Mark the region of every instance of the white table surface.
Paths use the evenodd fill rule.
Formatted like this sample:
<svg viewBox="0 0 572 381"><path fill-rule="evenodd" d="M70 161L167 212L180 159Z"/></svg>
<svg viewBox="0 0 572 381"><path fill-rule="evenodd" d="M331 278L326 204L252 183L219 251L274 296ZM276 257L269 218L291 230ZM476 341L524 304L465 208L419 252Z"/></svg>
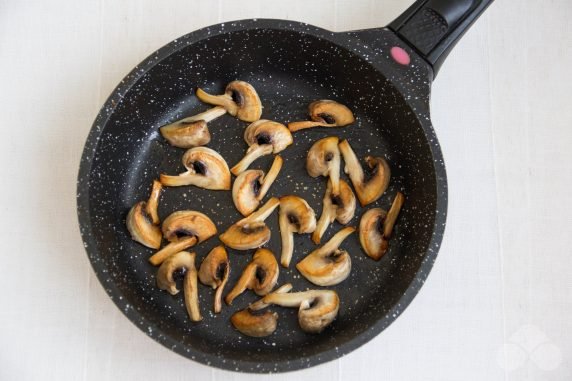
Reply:
<svg viewBox="0 0 572 381"><path fill-rule="evenodd" d="M572 201L572 2L568 0L497 1L465 36L444 65L432 89L432 117L446 160L450 188L447 230L438 260L425 286L402 316L374 340L343 358L307 370L278 375L253 376L218 370L187 360L151 340L125 318L106 295L89 265L79 234L75 200L76 176L83 145L93 120L104 100L126 73L150 53L175 38L206 25L237 19L266 17L299 20L337 31L383 26L405 9L412 0L166 1L71 1L0 1L0 111L2 177L7 184L0 188L2 252L0 271L0 380L142 380L151 379L236 380L259 379L339 380L371 378L381 380L572 380Z"/></svg>

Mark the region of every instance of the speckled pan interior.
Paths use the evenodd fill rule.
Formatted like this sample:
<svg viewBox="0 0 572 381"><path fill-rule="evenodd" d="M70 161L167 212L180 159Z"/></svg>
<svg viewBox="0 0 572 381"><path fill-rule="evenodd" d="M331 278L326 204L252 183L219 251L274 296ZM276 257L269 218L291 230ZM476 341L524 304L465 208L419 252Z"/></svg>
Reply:
<svg viewBox="0 0 572 381"><path fill-rule="evenodd" d="M95 123L84 152L78 184L78 209L81 228L88 255L101 282L116 304L144 332L171 349L194 360L226 369L254 372L286 371L314 365L341 356L369 340L391 323L404 309L421 286L434 260L443 233L446 203L445 173L438 145L422 102L410 103L415 93L391 82L416 72L425 74L414 78L421 88L428 89L426 67L414 59L411 68L402 69L388 60L386 45L398 41L380 38L388 31L378 31L375 45L349 34L342 36L301 24L271 21L250 21L204 29L176 41L149 58L131 73L111 96ZM356 123L346 128L320 128L294 133L294 144L281 153L285 161L282 171L266 197L294 194L303 197L320 215L326 183L324 178L310 178L305 169L306 153L315 140L332 135L348 140L360 158L369 155L383 156L389 161L392 171L390 187L380 200L364 208L358 207L354 218L349 225L358 226L360 216L369 208L380 207L388 209L397 189L405 194L406 200L387 254L378 262L368 259L360 247L357 234L353 234L341 245L352 257L352 271L348 279L334 288L342 299L339 316L329 328L319 335L304 334L298 326L296 310L272 307L279 315L278 330L267 338L249 338L234 330L229 321L230 315L258 298L248 291L217 315L211 313L214 291L199 285L200 305L204 318L199 324L190 322L183 303L183 295L172 296L155 286L156 269L147 260L153 252L131 240L125 226L125 216L133 204L148 197L151 183L160 173L175 174L185 171L180 161L185 150L172 147L158 134L158 127L209 108L193 95L199 86L212 93L222 93L227 82L236 79L247 81L257 89L263 104L263 118L284 122L307 119L307 104L316 99L334 99L350 107L356 115ZM220 233L241 217L233 205L230 191L209 191L192 187L167 188L162 194L158 212L162 219L177 210L190 209L204 212L215 222ZM231 167L242 157L247 147L242 136L247 123L226 115L208 124L213 138L209 146L221 154ZM289 269L280 268L279 284L292 282L296 291L317 288L300 276L294 265L316 247L307 235L296 235L294 256ZM229 249L231 271L229 291L255 251L242 252ZM276 212L267 221L272 231L272 239L267 245L278 257L281 245ZM198 264L220 240L213 238L195 248ZM256 161L251 167L268 170L273 158L269 156ZM342 227L335 222L326 232L323 242ZM417 94L423 101L430 94Z"/></svg>

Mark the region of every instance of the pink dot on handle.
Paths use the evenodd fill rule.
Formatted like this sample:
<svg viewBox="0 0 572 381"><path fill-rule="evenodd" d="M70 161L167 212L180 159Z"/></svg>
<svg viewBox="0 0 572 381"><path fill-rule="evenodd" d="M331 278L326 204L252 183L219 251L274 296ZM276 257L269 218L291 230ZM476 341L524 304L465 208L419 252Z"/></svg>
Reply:
<svg viewBox="0 0 572 381"><path fill-rule="evenodd" d="M402 65L409 65L411 61L409 54L402 48L397 46L395 46L391 48L390 53L393 59L398 63Z"/></svg>

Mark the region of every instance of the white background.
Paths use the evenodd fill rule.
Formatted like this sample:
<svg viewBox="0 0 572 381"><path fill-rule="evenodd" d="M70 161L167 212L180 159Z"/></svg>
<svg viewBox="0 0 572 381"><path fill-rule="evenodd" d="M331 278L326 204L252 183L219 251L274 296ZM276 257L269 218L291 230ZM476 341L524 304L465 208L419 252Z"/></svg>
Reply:
<svg viewBox="0 0 572 381"><path fill-rule="evenodd" d="M572 2L568 0L497 1L467 34L445 63L433 87L432 116L446 159L450 190L447 231L436 265L422 291L400 318L374 340L344 358L308 370L273 376L252 376L216 370L185 359L149 339L122 315L100 287L85 255L78 231L75 201L76 177L82 147L96 113L117 83L142 59L173 39L201 27L224 21L258 17L294 19L337 31L383 26L405 9L412 0L309 0L109 1L0 1L0 159L4 184L0 189L2 250L0 272L0 380L56 379L63 380L191 379L195 380L300 379L459 380L572 380L572 174Z"/></svg>

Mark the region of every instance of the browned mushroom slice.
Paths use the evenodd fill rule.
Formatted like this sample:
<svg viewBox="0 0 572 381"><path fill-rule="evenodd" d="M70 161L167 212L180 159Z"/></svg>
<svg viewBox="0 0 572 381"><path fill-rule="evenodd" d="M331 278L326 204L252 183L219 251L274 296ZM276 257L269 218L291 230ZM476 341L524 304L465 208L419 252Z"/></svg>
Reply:
<svg viewBox="0 0 572 381"><path fill-rule="evenodd" d="M177 176L173 176L162 174L160 176L161 183L166 186L180 186L193 185L201 188L213 190L230 190L231 178L228 166L223 157L215 151L206 147L195 147L187 151L183 156L182 161L187 171Z"/></svg>
<svg viewBox="0 0 572 381"><path fill-rule="evenodd" d="M314 284L321 286L330 286L338 284L347 278L351 270L351 258L348 252L344 250L340 250L339 247L346 238L356 230L352 227L347 227L342 229L337 233L325 244L321 247L313 251L297 264L296 267L304 277Z"/></svg>
<svg viewBox="0 0 572 381"><path fill-rule="evenodd" d="M341 164L340 152L338 146L339 139L333 136L316 141L307 153L306 168L310 176L314 177L323 176L329 177L332 183L332 195L339 195L340 162Z"/></svg>
<svg viewBox="0 0 572 381"><path fill-rule="evenodd" d="M302 234L314 232L316 225L316 220L314 211L305 200L297 196L285 196L280 198L279 223L282 241L281 266L288 267L292 257L294 246L294 233Z"/></svg>
<svg viewBox="0 0 572 381"><path fill-rule="evenodd" d="M266 175L262 170L247 170L243 172L235 179L232 190L232 196L235 206L242 215L247 216L251 214L259 206L260 202L264 197L280 172L283 162L281 157L278 154L275 158L271 167Z"/></svg>
<svg viewBox="0 0 572 381"><path fill-rule="evenodd" d="M160 127L160 134L172 145L181 148L190 148L205 145L209 143L211 138L207 123L220 116L224 115L227 111L222 107L215 107L207 111L190 117L188 117L167 125Z"/></svg>
<svg viewBox="0 0 572 381"><path fill-rule="evenodd" d="M183 284L186 308L191 320L196 322L202 320L199 307L197 281L197 272L195 266L195 253L190 253L185 251L181 251L172 255L160 265L157 275L157 284L160 289L168 291L172 295L179 293L174 278L174 272L178 270L184 270L185 272Z"/></svg>
<svg viewBox="0 0 572 381"><path fill-rule="evenodd" d="M339 148L345 162L345 173L349 176L361 205L364 206L376 201L384 193L388 186L391 174L390 168L386 160L380 157L366 156L365 160L367 167L365 172L352 148L346 139L339 143Z"/></svg>
<svg viewBox="0 0 572 381"><path fill-rule="evenodd" d="M338 314L340 301L336 292L332 290L311 290L302 292L278 294L273 292L263 298L264 302L268 304L273 304L285 307L290 307L299 308L298 317L300 326L305 332L312 333L318 333L331 324Z"/></svg>
<svg viewBox="0 0 572 381"><path fill-rule="evenodd" d="M248 83L243 81L236 80L227 84L224 95L210 95L198 87L196 94L199 99L206 103L223 107L230 115L235 116L239 119L248 122L253 122L260 119L262 111L262 105L259 97L253 86Z"/></svg>
<svg viewBox="0 0 572 381"><path fill-rule="evenodd" d="M289 130L283 124L276 122L262 119L250 124L246 129L244 135L244 139L249 146L246 155L230 171L237 176L248 168L252 162L262 156L268 155L272 153L276 154L282 151L288 146L293 143L293 139Z"/></svg>
<svg viewBox="0 0 572 381"><path fill-rule="evenodd" d="M397 192L396 196L388 213L380 208L370 209L362 216L359 227L359 232L360 244L368 256L377 261L387 252L389 240L391 236L395 222L404 203L405 199L401 192Z"/></svg>
<svg viewBox="0 0 572 381"><path fill-rule="evenodd" d="M223 245L213 248L202 262L198 273L200 282L215 289L216 289L214 301L214 312L217 313L221 312L222 304L222 293L229 277L230 269L230 261L229 263L227 252Z"/></svg>
<svg viewBox="0 0 572 381"><path fill-rule="evenodd" d="M159 265L172 254L193 246L206 240L215 235L217 231L216 227L210 218L202 213L195 211L178 211L173 213L164 220L162 227L163 235L170 243L148 259L154 265Z"/></svg>
<svg viewBox="0 0 572 381"><path fill-rule="evenodd" d="M227 246L237 250L247 250L257 248L263 245L269 241L271 236L271 232L265 221L280 203L278 198L273 197L266 202L260 209L229 227L227 231L220 235L219 239Z"/></svg>
<svg viewBox="0 0 572 381"><path fill-rule="evenodd" d="M268 307L270 304L264 302L264 298L252 303L247 308L253 311L257 311ZM293 287L291 283L287 283L283 285L271 292L273 293L287 293L291 291Z"/></svg>
<svg viewBox="0 0 572 381"><path fill-rule="evenodd" d="M264 248L260 248L255 253L251 262L246 266L237 283L225 298L226 303L230 305L235 298L247 289L253 290L258 295L265 295L269 293L276 284L279 273L279 267L273 253L269 250Z"/></svg>
<svg viewBox="0 0 572 381"><path fill-rule="evenodd" d="M157 211L158 201L162 187L159 181L154 180L151 193L147 202L143 201L136 203L130 210L127 216L126 221L127 229L131 235L132 239L150 248L157 249L160 247L162 238L160 229L158 225L160 221Z"/></svg>
<svg viewBox="0 0 572 381"><path fill-rule="evenodd" d="M342 127L353 123L355 120L353 113L348 107L335 101L329 100L320 100L310 103L308 110L311 120L312 121L306 121L292 122L288 124L288 128L293 132L303 129L318 127Z"/></svg>
<svg viewBox="0 0 572 381"><path fill-rule="evenodd" d="M317 223L316 228L311 236L314 243L319 244L323 235L330 224L336 220L341 224L345 225L352 219L355 213L356 201L354 194L350 187L344 180L339 180L340 187L339 196L332 196L332 184L329 180L323 200L323 208L322 213Z"/></svg>

